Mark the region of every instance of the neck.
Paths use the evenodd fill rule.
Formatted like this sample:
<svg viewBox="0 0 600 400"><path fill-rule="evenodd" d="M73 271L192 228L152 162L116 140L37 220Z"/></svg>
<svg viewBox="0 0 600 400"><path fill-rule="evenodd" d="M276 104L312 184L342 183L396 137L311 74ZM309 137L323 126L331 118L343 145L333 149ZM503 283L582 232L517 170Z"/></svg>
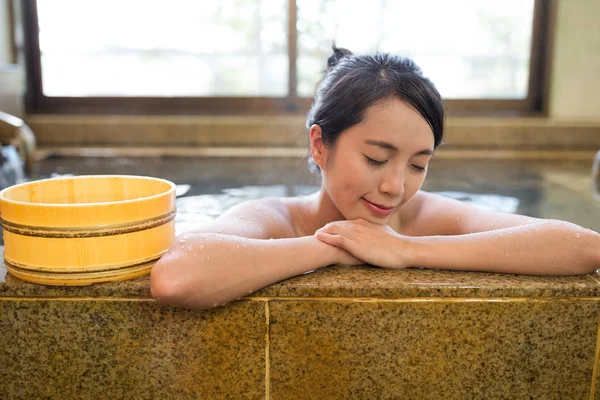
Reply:
<svg viewBox="0 0 600 400"><path fill-rule="evenodd" d="M306 197L306 202L304 208L303 224L306 235L312 235L319 229L328 223L334 221L343 220L345 219L331 199L326 191L322 187L319 191Z"/></svg>

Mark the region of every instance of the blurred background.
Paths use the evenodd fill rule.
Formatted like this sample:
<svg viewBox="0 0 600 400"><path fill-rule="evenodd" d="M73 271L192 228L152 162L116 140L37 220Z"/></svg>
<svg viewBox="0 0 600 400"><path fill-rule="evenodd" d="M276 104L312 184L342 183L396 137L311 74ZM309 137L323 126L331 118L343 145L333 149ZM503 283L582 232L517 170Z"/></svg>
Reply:
<svg viewBox="0 0 600 400"><path fill-rule="evenodd" d="M93 115L165 116L180 115L197 116L218 115L260 117L242 122L270 126L271 117L284 116L288 119L274 121L279 134L282 125L295 132L309 106L334 42L355 52L390 51L413 58L446 98L450 129L473 123L484 128L504 121L513 126L556 126L556 119L569 119L576 126L600 119L600 35L596 17L600 16L600 3L595 0L453 0L424 0L417 2L406 0L221 0L207 3L190 0L152 1L0 0L0 110L24 118L34 126L41 145L94 143L99 144L155 144L175 146L197 143L207 119L161 119L169 125L193 124L190 134L177 130L181 137L172 137L173 129L150 127L152 132L164 138L144 143L131 130L118 140L99 133L96 119L83 117ZM454 144L463 147L489 147L491 143L480 142L476 135L456 133ZM565 140L549 136L541 140L519 140L535 148L564 147ZM599 143L580 133L567 147L580 149ZM137 128L150 128L137 118L112 119L111 123ZM85 141L76 132L61 142L55 136L66 127L87 130ZM272 134L252 143L258 145L290 145L288 139L273 140ZM507 134L509 144L515 145L514 135ZM223 141L207 142L222 146Z"/></svg>

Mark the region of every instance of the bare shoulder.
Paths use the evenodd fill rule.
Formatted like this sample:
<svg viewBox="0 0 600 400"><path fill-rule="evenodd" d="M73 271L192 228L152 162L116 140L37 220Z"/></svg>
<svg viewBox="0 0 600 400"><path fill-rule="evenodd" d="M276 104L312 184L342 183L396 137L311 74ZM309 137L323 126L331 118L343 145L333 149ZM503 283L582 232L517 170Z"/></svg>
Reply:
<svg viewBox="0 0 600 400"><path fill-rule="evenodd" d="M295 230L289 203L281 198L272 197L246 201L238 204L232 207L216 219L210 223L202 226L194 230L196 232L207 232L229 234L239 236L259 239L280 238L288 238L297 236Z"/></svg>
<svg viewBox="0 0 600 400"><path fill-rule="evenodd" d="M420 191L400 210L401 233L410 236L455 235L474 233L523 225L539 220L532 217L515 214L492 211L437 194Z"/></svg>

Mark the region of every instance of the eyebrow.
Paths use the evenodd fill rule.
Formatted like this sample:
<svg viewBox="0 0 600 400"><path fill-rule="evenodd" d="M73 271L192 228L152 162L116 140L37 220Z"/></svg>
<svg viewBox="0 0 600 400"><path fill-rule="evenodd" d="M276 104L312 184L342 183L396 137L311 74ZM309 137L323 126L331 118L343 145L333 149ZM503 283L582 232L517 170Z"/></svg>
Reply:
<svg viewBox="0 0 600 400"><path fill-rule="evenodd" d="M370 140L369 139L365 140L365 144L373 145L381 147L385 149L391 150L398 153L399 149L397 147L392 144L388 142L375 140ZM424 155L433 155L433 150L429 149L425 149L415 153L413 156Z"/></svg>

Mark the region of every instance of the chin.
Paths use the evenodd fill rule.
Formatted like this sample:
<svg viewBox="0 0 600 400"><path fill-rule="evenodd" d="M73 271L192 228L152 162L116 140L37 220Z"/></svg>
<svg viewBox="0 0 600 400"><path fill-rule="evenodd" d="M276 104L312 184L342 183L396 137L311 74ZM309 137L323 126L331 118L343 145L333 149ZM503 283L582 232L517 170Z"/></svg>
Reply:
<svg viewBox="0 0 600 400"><path fill-rule="evenodd" d="M344 215L344 218L347 220L363 219L374 224L381 225L387 225L390 219L390 216L382 217L378 217L374 216L364 213L356 213L356 214L349 216Z"/></svg>
<svg viewBox="0 0 600 400"><path fill-rule="evenodd" d="M365 217L367 218L362 218L374 224L381 225L387 225L389 221L390 218L388 217L383 218Z"/></svg>

